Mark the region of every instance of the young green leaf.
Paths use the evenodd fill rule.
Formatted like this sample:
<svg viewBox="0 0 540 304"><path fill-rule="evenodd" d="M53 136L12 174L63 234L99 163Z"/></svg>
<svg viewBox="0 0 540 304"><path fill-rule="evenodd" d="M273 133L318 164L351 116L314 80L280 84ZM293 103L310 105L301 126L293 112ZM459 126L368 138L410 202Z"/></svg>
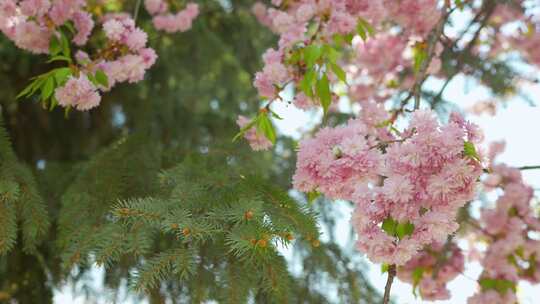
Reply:
<svg viewBox="0 0 540 304"><path fill-rule="evenodd" d="M44 101L50 98L55 88L55 81L53 76L51 76L47 78L42 88L41 89L41 99Z"/></svg>
<svg viewBox="0 0 540 304"><path fill-rule="evenodd" d="M63 24L68 30L70 32L73 34L76 34L76 31L74 26L72 22L73 21L68 21Z"/></svg>
<svg viewBox="0 0 540 304"><path fill-rule="evenodd" d="M71 58L61 55L57 55L52 57L46 62L49 63L57 61L65 61L69 63L71 63L72 62Z"/></svg>
<svg viewBox="0 0 540 304"><path fill-rule="evenodd" d="M95 74L95 77L96 81L104 87L106 88L109 86L108 79L107 75L100 69L98 69Z"/></svg>
<svg viewBox="0 0 540 304"><path fill-rule="evenodd" d="M319 45L312 44L307 46L304 49L304 60L308 68L311 68L321 56L322 54L322 49Z"/></svg>
<svg viewBox="0 0 540 304"><path fill-rule="evenodd" d="M384 231L389 235L391 236L395 236L396 233L397 223L393 218L389 217L383 221L382 226L383 231Z"/></svg>
<svg viewBox="0 0 540 304"><path fill-rule="evenodd" d="M413 49L413 66L415 73L419 72L424 62L427 58L427 53L425 48L423 44L421 43L417 43Z"/></svg>
<svg viewBox="0 0 540 304"><path fill-rule="evenodd" d="M327 58L330 63L336 64L336 63L341 56L341 53L330 45L324 45L323 50L324 57Z"/></svg>
<svg viewBox="0 0 540 304"><path fill-rule="evenodd" d="M320 100L325 115L327 114L329 106L330 106L332 99L329 81L326 74L324 74L321 78L317 80L316 89L317 94Z"/></svg>
<svg viewBox="0 0 540 304"><path fill-rule="evenodd" d="M362 24L363 23L358 22L356 30L359 36L365 41L367 38L367 33Z"/></svg>
<svg viewBox="0 0 540 304"><path fill-rule="evenodd" d="M315 83L316 79L316 72L315 68L312 68L307 70L307 71L304 75L304 77L300 83L300 88L304 93L305 95L309 97L313 97L313 87Z"/></svg>
<svg viewBox="0 0 540 304"><path fill-rule="evenodd" d="M55 34L54 33L51 37L49 44L49 53L53 56L55 56L59 54L62 50L61 42Z"/></svg>
<svg viewBox="0 0 540 304"><path fill-rule="evenodd" d="M346 75L345 71L343 71L339 65L332 63L330 63L330 66L335 75L342 81L346 83L347 82L346 77Z"/></svg>
<svg viewBox="0 0 540 304"><path fill-rule="evenodd" d="M54 94L51 97L51 101L49 107L49 111L52 111L59 103L57 99Z"/></svg>
<svg viewBox="0 0 540 304"><path fill-rule="evenodd" d="M71 69L67 67L62 67L64 68L59 68L54 70L54 75L57 85L60 86L64 85L67 80L72 74L72 73Z"/></svg>
<svg viewBox="0 0 540 304"><path fill-rule="evenodd" d="M259 119L260 119L261 115L259 115L256 117L243 127L240 129L239 133L238 133L233 137L232 142L234 142L240 138L242 136L249 130L257 124Z"/></svg>
<svg viewBox="0 0 540 304"><path fill-rule="evenodd" d="M421 280L425 271L425 268L423 267L416 267L412 273L413 283L413 293L416 298L416 291L417 287Z"/></svg>
<svg viewBox="0 0 540 304"><path fill-rule="evenodd" d="M59 31L61 38L61 44L62 52L64 56L69 57L71 56L71 53L69 41L65 34L61 31Z"/></svg>
<svg viewBox="0 0 540 304"><path fill-rule="evenodd" d="M398 223L396 227L396 234L399 239L401 239L405 237L405 236L412 235L413 231L414 232L415 225L409 222L405 222L407 223Z"/></svg>
<svg viewBox="0 0 540 304"><path fill-rule="evenodd" d="M16 97L16 99L18 99L24 96L28 96L32 94L31 92L35 91L35 89L38 83L39 83L39 79L33 81L20 92Z"/></svg>
<svg viewBox="0 0 540 304"><path fill-rule="evenodd" d="M516 290L516 286L515 283L509 280L502 279L498 279L484 278L479 281L479 283L481 287L484 291L492 289L497 291L502 294L506 293L509 289Z"/></svg>
<svg viewBox="0 0 540 304"><path fill-rule="evenodd" d="M257 130L270 140L274 145L276 141L276 135L274 127L270 119L266 113L260 113L260 118L257 125Z"/></svg>
<svg viewBox="0 0 540 304"><path fill-rule="evenodd" d="M363 18L359 18L358 20L358 24L362 24L361 25L364 29L370 36L374 36L375 35L375 31L371 24L364 19Z"/></svg>
<svg viewBox="0 0 540 304"><path fill-rule="evenodd" d="M473 143L471 142L468 141L464 142L464 148L463 152L466 157L469 157L478 161L480 161L480 156L479 156Z"/></svg>

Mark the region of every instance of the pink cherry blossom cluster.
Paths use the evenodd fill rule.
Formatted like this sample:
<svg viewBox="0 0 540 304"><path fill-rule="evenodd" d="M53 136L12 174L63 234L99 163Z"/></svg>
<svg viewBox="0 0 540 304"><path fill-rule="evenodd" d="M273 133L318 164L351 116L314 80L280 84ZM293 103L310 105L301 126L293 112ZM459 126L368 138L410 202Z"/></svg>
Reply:
<svg viewBox="0 0 540 304"><path fill-rule="evenodd" d="M146 47L147 39L147 34L135 25L133 19L124 15L111 15L104 18L103 30L108 40L106 47L99 51L97 59L92 60L88 54L79 50L76 54L78 76L71 76L65 85L56 89L55 96L61 106L66 107L71 106L78 110L88 110L99 105L101 98L97 90L108 91L117 83L125 82L134 83L142 80L146 71L155 63L157 56L154 50ZM94 84L88 79L88 74L93 74L99 69L107 76L108 86Z"/></svg>
<svg viewBox="0 0 540 304"><path fill-rule="evenodd" d="M146 0L144 2L146 9L153 17L153 24L156 29L165 31L169 33L188 31L191 28L193 20L199 15L199 6L195 3L188 3L184 9L174 14L169 12L169 6L167 2L163 0Z"/></svg>
<svg viewBox="0 0 540 304"><path fill-rule="evenodd" d="M451 281L463 272L465 259L461 249L453 242L448 246L442 243L435 243L425 248L417 255L416 255L404 265L398 268L397 276L401 281L413 284L414 288L418 287L421 298L429 301L450 299L450 291L446 288L446 284Z"/></svg>
<svg viewBox="0 0 540 304"><path fill-rule="evenodd" d="M109 41L107 51L109 52L105 58L94 63L106 73L109 79L109 88L118 82L125 82L134 83L143 79L146 70L154 64L157 56L154 50L146 47L147 39L147 34L135 25L134 21L130 17L122 16L113 16L105 21L103 25L103 29Z"/></svg>
<svg viewBox="0 0 540 304"><path fill-rule="evenodd" d="M353 224L359 236L357 246L359 250L367 254L372 261L392 264L403 265L424 246L436 242L442 242L459 227L455 220L456 211L474 197L476 181L482 172L481 165L478 160L464 155L464 143L478 144L482 139L481 133L476 126L464 121L459 115L453 115L447 125L441 126L430 111L414 112L409 128L404 133L399 141L390 145L386 149L380 174L384 179L381 185L364 186L358 189L353 196L356 207L353 216ZM391 218L402 225L408 223L414 225L414 229L410 234L400 238L387 233L378 226Z"/></svg>
<svg viewBox="0 0 540 304"><path fill-rule="evenodd" d="M84 0L60 0L56 1L42 0L25 0L21 1L9 0L2 0L0 3L0 30L20 48L37 54L48 53L51 36L56 34L55 28L69 21L73 22L74 27L77 32L72 39L73 43L80 46L85 45L94 26L94 22L90 14L84 10L86 3Z"/></svg>
<svg viewBox="0 0 540 304"><path fill-rule="evenodd" d="M382 40L365 46L361 44L358 48L360 60L367 59L374 55L373 51L384 50L384 54L377 54L375 61L363 61L371 68L375 67L374 74L380 76L390 72L398 67L402 67L404 62L403 55L409 37L425 37L440 18L436 0L374 1L329 0L319 1L309 0L289 1L285 4L280 0L275 0L271 2L275 7L268 8L261 3L256 3L253 7L253 12L262 24L267 26L281 36L276 50L271 49L263 56L265 67L255 75L254 85L258 89L260 96L271 99L275 98L285 84L292 82L298 86L302 78L304 71L302 64L290 64L289 60L295 49L317 44L331 43L334 35L344 35L355 34L359 20L369 20L376 28L389 27L385 24L398 25L404 30L400 38L390 37L386 34L381 35ZM310 108L317 103L299 92L295 99L295 104L304 109ZM327 71L331 78L336 79L331 71Z"/></svg>
<svg viewBox="0 0 540 304"><path fill-rule="evenodd" d="M361 185L367 183L374 183L378 180L383 156L380 150L373 148L377 146L377 139L368 126L359 119L349 120L346 125L338 126L334 128L324 128L319 131L314 138L308 138L301 141L299 145L298 158L296 166L296 171L293 178L293 184L295 189L305 192L317 191L333 199L351 199L356 189Z"/></svg>
<svg viewBox="0 0 540 304"><path fill-rule="evenodd" d="M101 98L99 91L108 91L117 83L125 82L134 83L142 80L146 71L154 64L157 58L155 51L147 46L148 34L136 25L128 13L106 14L98 21L103 26L96 28L104 33L107 40L103 46L98 44L96 53L88 54L82 49L73 52L75 61L72 61L71 52L63 54L63 60L69 63L71 74L65 83L61 83L55 88L54 97L62 107L72 107L78 110L87 110L99 105ZM52 38L65 39L61 27L66 26L72 34L71 42L78 47L84 47L88 42L94 28L95 22L90 12L91 8L86 0L0 0L0 30L20 48L38 54L49 54ZM155 28L169 32L184 31L189 29L199 12L198 4L189 3L185 9L174 15L168 13L168 4L161 0L147 0L144 5L152 16ZM107 80L96 81L97 71L106 74ZM96 49L93 45L92 50Z"/></svg>
<svg viewBox="0 0 540 304"><path fill-rule="evenodd" d="M540 283L540 240L532 236L540 234L540 220L534 213L531 203L533 195L533 189L523 182L520 170L501 164L492 165L492 172L484 182L486 190L501 188L504 192L498 197L494 208L483 208L478 229L479 237L489 244L484 254L481 263L484 269L479 278L480 291L468 300L468 304L492 303L511 304L516 303L516 286L521 279L534 283ZM494 156L503 149L499 144L493 154Z"/></svg>
<svg viewBox="0 0 540 304"><path fill-rule="evenodd" d="M476 181L482 171L479 161L463 154L465 142L473 144L479 143L482 139L481 133L476 126L465 121L458 115L453 115L449 123L443 126L439 124L431 111L416 111L407 130L395 136L387 134L390 138L382 140L380 136L376 136L373 129L360 120L351 120L347 125L323 129L313 138L303 140L300 144L296 171L293 180L294 187L303 192L317 191L330 198L352 200L356 205L352 221L358 236L357 248L375 262L403 265L425 246L434 242L441 242L458 228L455 218L456 211L474 197ZM385 231L384 222L413 229L405 235L398 236Z"/></svg>

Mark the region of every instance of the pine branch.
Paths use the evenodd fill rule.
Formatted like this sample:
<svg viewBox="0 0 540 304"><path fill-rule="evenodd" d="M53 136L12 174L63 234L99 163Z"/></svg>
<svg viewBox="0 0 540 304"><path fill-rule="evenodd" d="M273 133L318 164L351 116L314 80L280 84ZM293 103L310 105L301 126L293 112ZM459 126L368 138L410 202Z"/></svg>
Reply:
<svg viewBox="0 0 540 304"><path fill-rule="evenodd" d="M161 253L154 257L146 261L140 271L136 275L137 279L134 288L140 291L153 289L159 287L161 281L165 280L169 276L173 274L177 275L181 280L185 280L195 273L195 264L193 252L183 249L172 249Z"/></svg>

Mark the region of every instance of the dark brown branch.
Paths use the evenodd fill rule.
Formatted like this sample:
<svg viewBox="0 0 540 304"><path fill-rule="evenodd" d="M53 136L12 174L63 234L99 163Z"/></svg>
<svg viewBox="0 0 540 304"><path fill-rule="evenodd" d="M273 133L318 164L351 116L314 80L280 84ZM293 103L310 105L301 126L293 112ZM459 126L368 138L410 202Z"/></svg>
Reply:
<svg viewBox="0 0 540 304"><path fill-rule="evenodd" d="M537 166L526 166L518 167L519 170L533 170L540 169L540 165L535 165Z"/></svg>
<svg viewBox="0 0 540 304"><path fill-rule="evenodd" d="M388 267L388 274L387 281L385 286L385 290L383 300L383 304L388 304L390 300L390 294L391 288L394 278L396 275L396 265L393 264Z"/></svg>

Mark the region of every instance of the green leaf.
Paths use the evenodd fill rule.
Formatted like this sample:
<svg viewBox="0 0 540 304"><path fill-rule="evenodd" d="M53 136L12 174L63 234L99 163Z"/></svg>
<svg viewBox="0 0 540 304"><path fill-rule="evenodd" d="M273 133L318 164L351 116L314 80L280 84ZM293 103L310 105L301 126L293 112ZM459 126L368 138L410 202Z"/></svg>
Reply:
<svg viewBox="0 0 540 304"><path fill-rule="evenodd" d="M495 289L502 294L506 293L508 290L512 290L515 291L516 287L514 282L508 280L504 280L498 279L500 280L496 280L495 285Z"/></svg>
<svg viewBox="0 0 540 304"><path fill-rule="evenodd" d="M261 113L260 118L257 125L257 130L270 140L274 145L276 141L276 133L273 125L271 121L266 113Z"/></svg>
<svg viewBox="0 0 540 304"><path fill-rule="evenodd" d="M323 52L324 56L328 59L329 62L335 64L340 57L341 57L341 53L330 45L325 45L323 48Z"/></svg>
<svg viewBox="0 0 540 304"><path fill-rule="evenodd" d="M315 83L316 79L316 71L314 68L310 68L304 75L304 77L300 83L300 88L304 93L305 95L309 97L313 97L313 87Z"/></svg>
<svg viewBox="0 0 540 304"><path fill-rule="evenodd" d="M336 64L332 63L330 63L331 68L335 75L342 81L346 83L347 82L346 75L346 74L340 66Z"/></svg>
<svg viewBox="0 0 540 304"><path fill-rule="evenodd" d="M513 290L514 292L516 289L516 285L514 282L507 280L502 279L498 279L484 278L479 281L479 283L483 291L489 290L492 289L497 291L502 294L506 293L509 289Z"/></svg>
<svg viewBox="0 0 540 304"><path fill-rule="evenodd" d="M259 120L261 116L259 115L256 117L243 127L240 129L239 133L236 134L232 140L232 142L234 142L240 138L242 136L249 130L258 123L258 119Z"/></svg>
<svg viewBox="0 0 540 304"><path fill-rule="evenodd" d="M363 26L359 21L356 29L359 36L365 41L367 38L367 33Z"/></svg>
<svg viewBox="0 0 540 304"><path fill-rule="evenodd" d="M36 85L39 83L39 79L33 81L20 92L16 97L16 99L18 99L24 96L32 95L31 94L31 92L36 90L35 89Z"/></svg>
<svg viewBox="0 0 540 304"><path fill-rule="evenodd" d="M307 46L304 49L304 60L308 68L311 68L321 56L322 54L322 49L319 45L312 44Z"/></svg>
<svg viewBox="0 0 540 304"><path fill-rule="evenodd" d="M329 81L326 74L324 74L321 78L317 80L316 89L317 94L320 100L322 107L323 107L324 115L326 115L329 107L332 101L332 98L330 90L330 86Z"/></svg>
<svg viewBox="0 0 540 304"><path fill-rule="evenodd" d="M389 217L383 221L382 226L383 231L384 231L389 235L391 236L395 236L396 233L397 223L393 218Z"/></svg>
<svg viewBox="0 0 540 304"><path fill-rule="evenodd" d="M478 161L480 161L480 158L473 143L468 141L467 141L465 142L464 143L464 148L463 152L466 157L469 157Z"/></svg>
<svg viewBox="0 0 540 304"><path fill-rule="evenodd" d="M59 54L62 50L61 42L55 34L54 33L51 37L49 45L49 53L53 56L55 56Z"/></svg>
<svg viewBox="0 0 540 304"><path fill-rule="evenodd" d="M65 34L61 31L59 31L59 32L61 36L61 44L62 52L64 56L69 57L71 56L71 53L69 41Z"/></svg>
<svg viewBox="0 0 540 304"><path fill-rule="evenodd" d="M73 35L74 33L75 35L76 31L73 24L72 25L72 21L67 21L67 22L63 24Z"/></svg>
<svg viewBox="0 0 540 304"><path fill-rule="evenodd" d="M338 34L334 35L333 38L335 44L338 45L347 44L351 44L352 41L354 37L354 35L350 33L351 34L344 34L346 35Z"/></svg>
<svg viewBox="0 0 540 304"><path fill-rule="evenodd" d="M106 74L100 69L98 69L95 74L95 78L97 82L103 86L103 87L108 88L109 84L108 82L108 78Z"/></svg>
<svg viewBox="0 0 540 304"><path fill-rule="evenodd" d="M398 223L396 227L396 234L399 239L401 239L405 237L405 236L412 235L413 231L414 232L415 225L409 222L405 222L407 223Z"/></svg>
<svg viewBox="0 0 540 304"><path fill-rule="evenodd" d="M300 61L301 55L300 50L298 49L296 49L292 51L288 59L288 62L291 64L296 64Z"/></svg>
<svg viewBox="0 0 540 304"><path fill-rule="evenodd" d="M66 67L62 68L59 68L54 70L54 75L57 85L60 86L64 85L67 80L72 74L72 72L70 68Z"/></svg>
<svg viewBox="0 0 540 304"><path fill-rule="evenodd" d="M317 21L310 23L308 26L307 31L306 33L307 37L311 37L316 34L318 30L320 25L319 22L315 22Z"/></svg>
<svg viewBox="0 0 540 304"><path fill-rule="evenodd" d="M56 61L67 61L65 62L71 63L71 58L61 55L57 55L52 57L46 62L49 63Z"/></svg>
<svg viewBox="0 0 540 304"><path fill-rule="evenodd" d="M90 73L89 74L88 72L87 77L92 84L97 87L99 84L96 79L95 75L94 75Z"/></svg>
<svg viewBox="0 0 540 304"><path fill-rule="evenodd" d="M55 82L54 77L50 76L52 77L48 77L43 86L41 89L41 99L44 101L50 98L55 88Z"/></svg>
<svg viewBox="0 0 540 304"><path fill-rule="evenodd" d="M364 19L363 18L359 18L358 21L358 25L359 23L370 36L374 36L375 35L375 31L371 24Z"/></svg>
<svg viewBox="0 0 540 304"><path fill-rule="evenodd" d="M384 263L382 264L381 265L381 273L385 273L388 272L389 266L388 264Z"/></svg>
<svg viewBox="0 0 540 304"><path fill-rule="evenodd" d="M52 111L59 103L57 99L54 94L53 94L51 98L51 101L49 107L49 111Z"/></svg>
<svg viewBox="0 0 540 304"><path fill-rule="evenodd" d="M416 298L416 291L417 287L421 280L425 271L425 268L423 267L416 267L412 273L413 285L413 293Z"/></svg>
<svg viewBox="0 0 540 304"><path fill-rule="evenodd" d="M413 51L413 65L415 73L419 72L424 62L427 58L427 53L422 43L418 43L414 46Z"/></svg>

